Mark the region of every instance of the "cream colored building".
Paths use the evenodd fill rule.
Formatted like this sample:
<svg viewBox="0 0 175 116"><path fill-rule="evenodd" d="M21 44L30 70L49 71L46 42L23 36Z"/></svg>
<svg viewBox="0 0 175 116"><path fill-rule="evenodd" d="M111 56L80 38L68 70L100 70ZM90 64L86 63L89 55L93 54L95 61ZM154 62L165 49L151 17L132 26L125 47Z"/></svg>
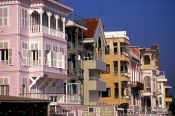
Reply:
<svg viewBox="0 0 175 116"><path fill-rule="evenodd" d="M142 78L144 82L144 89L142 99L142 107L143 107L147 108L151 110L155 110L156 107L158 107L156 102L159 95L161 95L161 93L159 89L157 84L158 82L157 77L158 79L159 75L157 72L159 72L159 53L160 55L159 46L157 45L153 45L149 48L140 48L141 56L141 64L142 74Z"/></svg>
<svg viewBox="0 0 175 116"><path fill-rule="evenodd" d="M99 101L99 93L100 91L104 91L106 90L106 86L105 82L102 81L98 78L100 78L99 73L101 71L105 71L106 67L106 65L103 58L105 47L105 38L102 24L100 19L96 18L92 18L94 19L85 19L87 30L88 31L84 31L84 38L83 45L84 49L82 66L83 72L83 78L84 76L83 85L83 101L84 105L98 105Z"/></svg>

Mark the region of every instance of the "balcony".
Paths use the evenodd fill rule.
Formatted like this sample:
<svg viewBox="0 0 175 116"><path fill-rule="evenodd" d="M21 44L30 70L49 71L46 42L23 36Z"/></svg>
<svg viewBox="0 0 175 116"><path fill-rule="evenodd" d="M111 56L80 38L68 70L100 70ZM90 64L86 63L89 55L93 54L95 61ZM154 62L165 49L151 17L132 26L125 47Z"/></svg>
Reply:
<svg viewBox="0 0 175 116"><path fill-rule="evenodd" d="M142 90L144 90L144 84L140 82L136 81L137 82L132 82L131 85L133 89Z"/></svg>
<svg viewBox="0 0 175 116"><path fill-rule="evenodd" d="M94 57L84 57L83 60L84 66L88 69L97 69L103 71L107 70L106 69L106 65L105 62L94 59Z"/></svg>
<svg viewBox="0 0 175 116"><path fill-rule="evenodd" d="M87 85L89 89L90 90L94 90L105 91L106 90L106 86L105 82L100 81L98 77L89 77L89 81L87 81Z"/></svg>
<svg viewBox="0 0 175 116"><path fill-rule="evenodd" d="M7 66L8 66L8 60L3 60L5 61L1 60L0 61L0 67Z"/></svg>
<svg viewBox="0 0 175 116"><path fill-rule="evenodd" d="M121 81L130 81L130 73L129 73L126 71L121 71L120 73L121 77Z"/></svg>
<svg viewBox="0 0 175 116"><path fill-rule="evenodd" d="M57 37L62 38L64 38L64 33L60 31L50 28L50 30L48 27L44 26L41 27L40 25L30 25L30 35L36 35L45 34Z"/></svg>
<svg viewBox="0 0 175 116"><path fill-rule="evenodd" d="M76 94L55 94L57 93L52 94L48 93L49 94L45 93L26 93L24 94L20 94L21 97L25 97L30 98L38 99L51 100L51 104L58 104L56 103L61 104L81 104L81 99L80 95Z"/></svg>

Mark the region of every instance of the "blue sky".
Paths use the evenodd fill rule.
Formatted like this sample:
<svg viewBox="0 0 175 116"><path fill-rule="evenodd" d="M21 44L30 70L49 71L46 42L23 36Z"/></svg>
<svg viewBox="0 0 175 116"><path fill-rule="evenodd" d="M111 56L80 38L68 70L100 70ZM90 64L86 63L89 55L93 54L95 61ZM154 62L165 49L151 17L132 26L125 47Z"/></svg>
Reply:
<svg viewBox="0 0 175 116"><path fill-rule="evenodd" d="M61 2L66 4L74 9L74 14L80 15L80 16L85 18L94 17L101 17L106 32L107 31L119 31L126 30L130 39L130 45L136 45L144 47L149 47L155 43L159 44L160 48L160 62L161 70L165 71L166 76L168 79L169 84L175 87L175 0L60 0ZM170 90L170 94L175 97L175 90L174 88Z"/></svg>

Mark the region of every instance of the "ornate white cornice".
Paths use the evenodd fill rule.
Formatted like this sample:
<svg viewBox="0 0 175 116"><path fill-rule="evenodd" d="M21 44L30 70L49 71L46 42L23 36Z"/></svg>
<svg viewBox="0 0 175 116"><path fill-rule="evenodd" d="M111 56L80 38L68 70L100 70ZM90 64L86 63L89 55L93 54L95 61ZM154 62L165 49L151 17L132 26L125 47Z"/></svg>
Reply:
<svg viewBox="0 0 175 116"><path fill-rule="evenodd" d="M5 5L13 4L17 4L21 3L17 0L13 0L15 1L4 1L0 2L0 5Z"/></svg>

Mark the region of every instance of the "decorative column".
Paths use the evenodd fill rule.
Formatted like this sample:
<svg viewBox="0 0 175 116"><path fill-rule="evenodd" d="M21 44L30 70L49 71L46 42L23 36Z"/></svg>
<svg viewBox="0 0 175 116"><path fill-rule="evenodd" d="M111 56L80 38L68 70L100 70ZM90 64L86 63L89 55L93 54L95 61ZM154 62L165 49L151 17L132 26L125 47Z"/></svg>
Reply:
<svg viewBox="0 0 175 116"><path fill-rule="evenodd" d="M32 30L32 16L33 10L29 10L28 12L29 16L29 34L31 34Z"/></svg>
<svg viewBox="0 0 175 116"><path fill-rule="evenodd" d="M42 32L42 28L43 22L42 17L44 12L43 9L39 9L38 12L40 15L40 28L39 32L41 33Z"/></svg>
<svg viewBox="0 0 175 116"><path fill-rule="evenodd" d="M51 25L51 20L50 22L52 13L51 12L47 12L48 20L48 34L50 34L51 28L50 29Z"/></svg>
<svg viewBox="0 0 175 116"><path fill-rule="evenodd" d="M62 18L63 26L63 37L65 40L65 18Z"/></svg>
<svg viewBox="0 0 175 116"><path fill-rule="evenodd" d="M58 22L59 16L57 15L55 15L56 23L56 36L58 36Z"/></svg>
<svg viewBox="0 0 175 116"><path fill-rule="evenodd" d="M41 33L42 32L43 20L43 16L44 10L43 9L39 9L37 10L40 15L40 28L39 32Z"/></svg>

